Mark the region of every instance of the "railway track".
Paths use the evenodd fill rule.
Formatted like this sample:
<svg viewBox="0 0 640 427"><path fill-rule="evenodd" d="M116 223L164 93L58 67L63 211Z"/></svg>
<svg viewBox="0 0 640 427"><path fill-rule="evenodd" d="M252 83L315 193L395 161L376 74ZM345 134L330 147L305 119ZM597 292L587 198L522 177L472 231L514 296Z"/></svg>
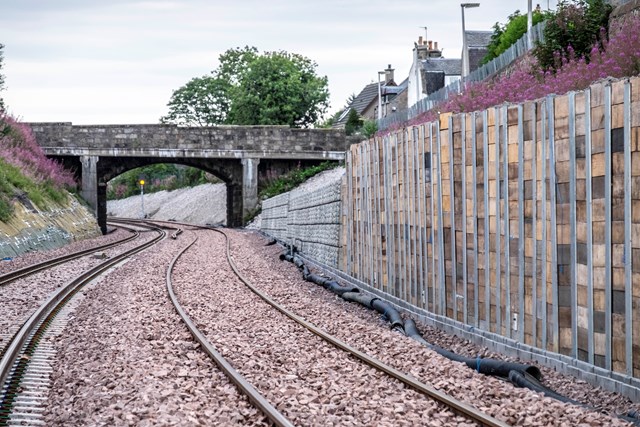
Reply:
<svg viewBox="0 0 640 427"><path fill-rule="evenodd" d="M120 222L119 227L127 230L131 232L131 235L123 239L103 245L101 245L62 256L50 259L43 262L27 266L2 275L0 275L0 286L6 285L16 280L64 263L96 252L118 246L135 239L139 237L139 233L136 229L126 226L124 222Z"/></svg>
<svg viewBox="0 0 640 427"><path fill-rule="evenodd" d="M359 360L363 363L387 375L419 393L423 394L445 406L455 413L464 416L469 420L484 426L507 426L504 422L494 418L479 410L444 393L437 390L428 384L422 382L365 353L354 348L343 341L317 327L289 310L255 287L238 269L230 253L230 238L223 230L214 228L213 231L224 236L225 244L226 259L237 278L256 295L276 310L299 325L342 351ZM176 309L187 325L195 338L223 371L275 425L282 426L292 425L285 415L280 412L241 375L231 365L213 346L180 304L173 289L171 277L175 265L178 260L197 241L197 237L189 246L185 248L175 257L167 271L166 279L168 292Z"/></svg>
<svg viewBox="0 0 640 427"><path fill-rule="evenodd" d="M4 348L0 357L0 426L13 425L42 425L41 414L48 389L48 378L54 353L53 348L45 343L52 335L59 334L65 325L67 313L65 309L82 288L119 263L165 238L167 233L156 227L157 236L107 260L78 276L52 294L29 318L15 334ZM96 247L86 251L82 251L23 269L11 281L64 262L96 251ZM129 241L130 238L101 247L109 247ZM137 233L132 238L137 237Z"/></svg>

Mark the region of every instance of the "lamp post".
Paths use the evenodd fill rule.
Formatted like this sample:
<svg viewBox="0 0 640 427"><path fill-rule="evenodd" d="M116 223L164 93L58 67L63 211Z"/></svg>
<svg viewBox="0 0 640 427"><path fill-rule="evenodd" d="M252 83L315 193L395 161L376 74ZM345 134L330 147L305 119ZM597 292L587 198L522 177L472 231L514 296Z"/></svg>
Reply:
<svg viewBox="0 0 640 427"><path fill-rule="evenodd" d="M141 218L144 219L146 215L145 216L144 201L144 186L145 182L142 178L139 182L140 186L141 202Z"/></svg>
<svg viewBox="0 0 640 427"><path fill-rule="evenodd" d="M378 71L378 112L377 117L378 115L378 120L382 119L382 102L381 93L382 95L381 88L381 83L380 76L385 74L385 72L383 71Z"/></svg>
<svg viewBox="0 0 640 427"><path fill-rule="evenodd" d="M479 7L481 3L461 3L462 23L463 49L462 60L462 78L464 79L469 73L469 59L467 43L466 39L465 20L465 8L472 8Z"/></svg>
<svg viewBox="0 0 640 427"><path fill-rule="evenodd" d="M532 0L528 0L527 29L527 35L528 49L532 49L533 47L533 39L532 28L533 24L532 9Z"/></svg>

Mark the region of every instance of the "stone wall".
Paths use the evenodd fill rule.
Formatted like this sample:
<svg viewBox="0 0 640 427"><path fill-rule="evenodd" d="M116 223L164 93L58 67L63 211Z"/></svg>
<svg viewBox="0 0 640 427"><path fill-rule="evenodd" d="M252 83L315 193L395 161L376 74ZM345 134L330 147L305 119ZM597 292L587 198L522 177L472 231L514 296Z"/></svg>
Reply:
<svg viewBox="0 0 640 427"><path fill-rule="evenodd" d="M37 209L28 200L14 201L15 215L7 222L0 222L0 259L11 258L28 252L52 249L60 247L77 240L96 237L101 234L95 218L86 207L80 204L74 197L70 196L67 205L52 205L46 210Z"/></svg>
<svg viewBox="0 0 640 427"><path fill-rule="evenodd" d="M262 213L261 228L263 232L279 240L288 242L288 238L287 225L288 217L289 197L290 193L288 192L263 201L262 204Z"/></svg>
<svg viewBox="0 0 640 427"><path fill-rule="evenodd" d="M80 149L85 149L104 151L118 151L119 155L126 156L152 149L159 150L165 149L195 151L206 150L210 157L238 157L237 152L261 152L260 158L269 158L271 152L277 158L295 158L306 153L344 152L354 140L346 135L343 130L333 129L298 129L285 126L228 126L206 127L181 127L163 124L151 125L73 125L69 123L30 123L31 128L39 145L44 148L57 148L60 153L54 153L49 150L44 150L49 154L71 154ZM184 153L183 156L188 157L194 153Z"/></svg>
<svg viewBox="0 0 640 427"><path fill-rule="evenodd" d="M340 257L341 197L341 180L324 186L314 191L307 191L300 189L285 193L264 201L262 205L262 231L286 243L292 243L304 254L315 260L332 267L337 268Z"/></svg>

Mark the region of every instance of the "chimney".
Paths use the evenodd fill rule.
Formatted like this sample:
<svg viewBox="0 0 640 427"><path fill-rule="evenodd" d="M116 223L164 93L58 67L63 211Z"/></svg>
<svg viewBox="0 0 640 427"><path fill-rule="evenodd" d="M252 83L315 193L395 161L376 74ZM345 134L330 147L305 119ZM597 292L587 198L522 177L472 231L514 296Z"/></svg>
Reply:
<svg viewBox="0 0 640 427"><path fill-rule="evenodd" d="M418 45L421 46L423 43L423 38L424 37L420 36L418 41Z"/></svg>
<svg viewBox="0 0 640 427"><path fill-rule="evenodd" d="M428 57L431 58L435 58L440 57L442 56L442 52L438 49L438 42L434 42L432 46L431 45L429 50Z"/></svg>
<svg viewBox="0 0 640 427"><path fill-rule="evenodd" d="M394 79L394 70L395 69L391 68L391 64L389 64L387 69L383 70L385 71L385 85Z"/></svg>
<svg viewBox="0 0 640 427"><path fill-rule="evenodd" d="M428 49L431 50L432 48L432 43L433 43L430 39L428 42Z"/></svg>

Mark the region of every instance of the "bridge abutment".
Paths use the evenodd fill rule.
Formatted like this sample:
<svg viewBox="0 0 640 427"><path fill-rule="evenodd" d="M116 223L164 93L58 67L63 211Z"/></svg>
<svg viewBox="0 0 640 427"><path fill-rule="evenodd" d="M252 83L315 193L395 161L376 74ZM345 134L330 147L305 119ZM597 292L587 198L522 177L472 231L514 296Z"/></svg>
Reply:
<svg viewBox="0 0 640 427"><path fill-rule="evenodd" d="M244 158L242 161L243 174L242 193L242 219L246 218L249 213L255 209L258 203L258 166L260 162L260 158Z"/></svg>
<svg viewBox="0 0 640 427"><path fill-rule="evenodd" d="M99 156L80 156L82 166L81 195L88 203L93 210L94 214L98 217L98 177L97 164L99 160Z"/></svg>

